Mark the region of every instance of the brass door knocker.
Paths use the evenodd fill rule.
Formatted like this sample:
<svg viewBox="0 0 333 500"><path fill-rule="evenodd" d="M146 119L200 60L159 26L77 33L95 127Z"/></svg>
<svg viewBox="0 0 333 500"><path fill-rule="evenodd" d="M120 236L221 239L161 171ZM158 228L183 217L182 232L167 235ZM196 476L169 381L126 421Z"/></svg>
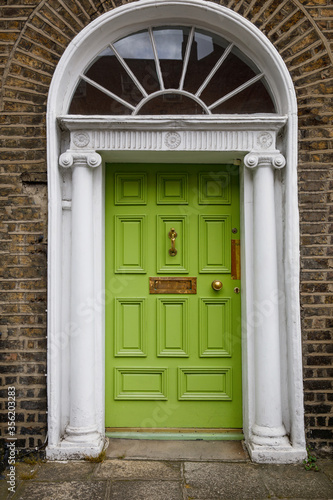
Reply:
<svg viewBox="0 0 333 500"><path fill-rule="evenodd" d="M169 250L170 257L171 256L175 256L177 253L177 251L175 247L175 240L177 236L177 234L174 228L171 228L170 233L169 231L168 235L171 240L171 247Z"/></svg>

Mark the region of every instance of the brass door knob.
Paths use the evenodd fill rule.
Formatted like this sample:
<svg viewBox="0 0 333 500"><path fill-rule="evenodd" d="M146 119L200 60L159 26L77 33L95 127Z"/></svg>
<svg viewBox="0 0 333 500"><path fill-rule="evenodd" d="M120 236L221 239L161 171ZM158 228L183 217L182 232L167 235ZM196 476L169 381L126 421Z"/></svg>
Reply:
<svg viewBox="0 0 333 500"><path fill-rule="evenodd" d="M217 291L221 290L223 286L222 282L218 280L214 280L212 283L212 288L216 291Z"/></svg>

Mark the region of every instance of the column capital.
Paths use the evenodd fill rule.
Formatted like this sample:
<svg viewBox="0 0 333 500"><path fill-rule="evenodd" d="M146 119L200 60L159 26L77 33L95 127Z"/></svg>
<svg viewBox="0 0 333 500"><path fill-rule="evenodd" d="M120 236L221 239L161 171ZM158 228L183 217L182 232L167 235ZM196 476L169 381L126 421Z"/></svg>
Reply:
<svg viewBox="0 0 333 500"><path fill-rule="evenodd" d="M102 162L101 156L97 152L92 151L85 153L80 152L78 153L70 151L66 151L60 155L59 160L59 165L64 168L70 168L74 166L88 166L92 168L95 168L100 166Z"/></svg>
<svg viewBox="0 0 333 500"><path fill-rule="evenodd" d="M276 169L281 169L285 167L286 163L285 157L281 154L279 152L275 152L270 154L262 154L254 152L250 152L252 153L247 154L244 159L244 163L247 168L252 169L262 166L268 166L272 167Z"/></svg>

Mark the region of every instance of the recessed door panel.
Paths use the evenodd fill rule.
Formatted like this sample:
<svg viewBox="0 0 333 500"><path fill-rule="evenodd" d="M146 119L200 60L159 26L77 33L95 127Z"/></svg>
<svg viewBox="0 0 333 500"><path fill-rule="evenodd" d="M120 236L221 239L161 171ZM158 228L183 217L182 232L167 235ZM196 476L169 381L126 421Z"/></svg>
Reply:
<svg viewBox="0 0 333 500"><path fill-rule="evenodd" d="M231 262L230 235L231 228L229 215L199 215L199 259L200 273L231 273Z"/></svg>
<svg viewBox="0 0 333 500"><path fill-rule="evenodd" d="M188 204L188 177L187 173L168 173L165 172L157 174L157 204L166 205L170 204L175 205L179 205Z"/></svg>
<svg viewBox="0 0 333 500"><path fill-rule="evenodd" d="M146 245L145 216L141 215L134 216L130 215L115 215L115 273L146 273L145 267L146 253L145 249Z"/></svg>
<svg viewBox="0 0 333 500"><path fill-rule="evenodd" d="M115 428L242 428L240 293L234 291L240 289L239 234L239 201L238 168L232 165L106 164L106 425Z"/></svg>
<svg viewBox="0 0 333 500"><path fill-rule="evenodd" d="M199 334L200 350L200 356L205 357L209 356L214 357L231 357L232 352L231 309L231 298L222 298L218 299L212 298L201 298L199 314L200 316Z"/></svg>
<svg viewBox="0 0 333 500"><path fill-rule="evenodd" d="M115 173L115 205L145 205L147 201L147 178L146 173Z"/></svg>
<svg viewBox="0 0 333 500"><path fill-rule="evenodd" d="M189 332L188 321L188 299L184 298L175 298L171 299L167 298L157 298L157 325L156 329L157 337L157 355L163 357L188 357L188 336Z"/></svg>
<svg viewBox="0 0 333 500"><path fill-rule="evenodd" d="M114 356L146 356L145 346L146 342L146 331L145 327L146 323L145 311L144 307L145 303L145 299L136 298L117 298L115 301L115 318L114 329L115 349Z"/></svg>
<svg viewBox="0 0 333 500"><path fill-rule="evenodd" d="M115 368L115 379L114 398L117 400L167 400L167 368L137 368Z"/></svg>
<svg viewBox="0 0 333 500"><path fill-rule="evenodd" d="M232 400L232 375L231 368L222 368L218 367L214 368L202 368L197 367L193 368L180 368L178 373L179 377L179 400Z"/></svg>
<svg viewBox="0 0 333 500"><path fill-rule="evenodd" d="M226 205L231 204L231 190L230 173L217 173L213 171L209 173L199 173L199 204L204 205Z"/></svg>

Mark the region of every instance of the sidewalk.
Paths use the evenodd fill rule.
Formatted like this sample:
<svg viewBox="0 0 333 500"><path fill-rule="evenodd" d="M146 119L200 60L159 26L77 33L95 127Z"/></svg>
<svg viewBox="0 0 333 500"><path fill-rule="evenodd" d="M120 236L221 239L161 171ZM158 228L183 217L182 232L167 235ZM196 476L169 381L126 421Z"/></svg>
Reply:
<svg viewBox="0 0 333 500"><path fill-rule="evenodd" d="M60 462L45 462L32 465L19 463L17 467L15 493L7 496L8 485L5 480L0 481L0 499L10 498L16 500L147 500L182 500L293 499L319 499L326 500L333 499L333 461L325 460L318 460L319 472L306 471L303 465L260 465L251 463L244 452L238 453L239 457L230 455L230 460L192 458L193 450L198 451L198 455L205 455L205 445L197 443L187 444L187 452L192 459L174 459L172 449L168 442L160 442L156 445L147 442L126 444L128 456L113 457L117 451L123 453L122 440L111 440L106 459L101 463L93 463L86 461ZM156 455L159 447L162 453L170 455L169 460L144 460L133 457L146 446L151 447L152 453Z"/></svg>

